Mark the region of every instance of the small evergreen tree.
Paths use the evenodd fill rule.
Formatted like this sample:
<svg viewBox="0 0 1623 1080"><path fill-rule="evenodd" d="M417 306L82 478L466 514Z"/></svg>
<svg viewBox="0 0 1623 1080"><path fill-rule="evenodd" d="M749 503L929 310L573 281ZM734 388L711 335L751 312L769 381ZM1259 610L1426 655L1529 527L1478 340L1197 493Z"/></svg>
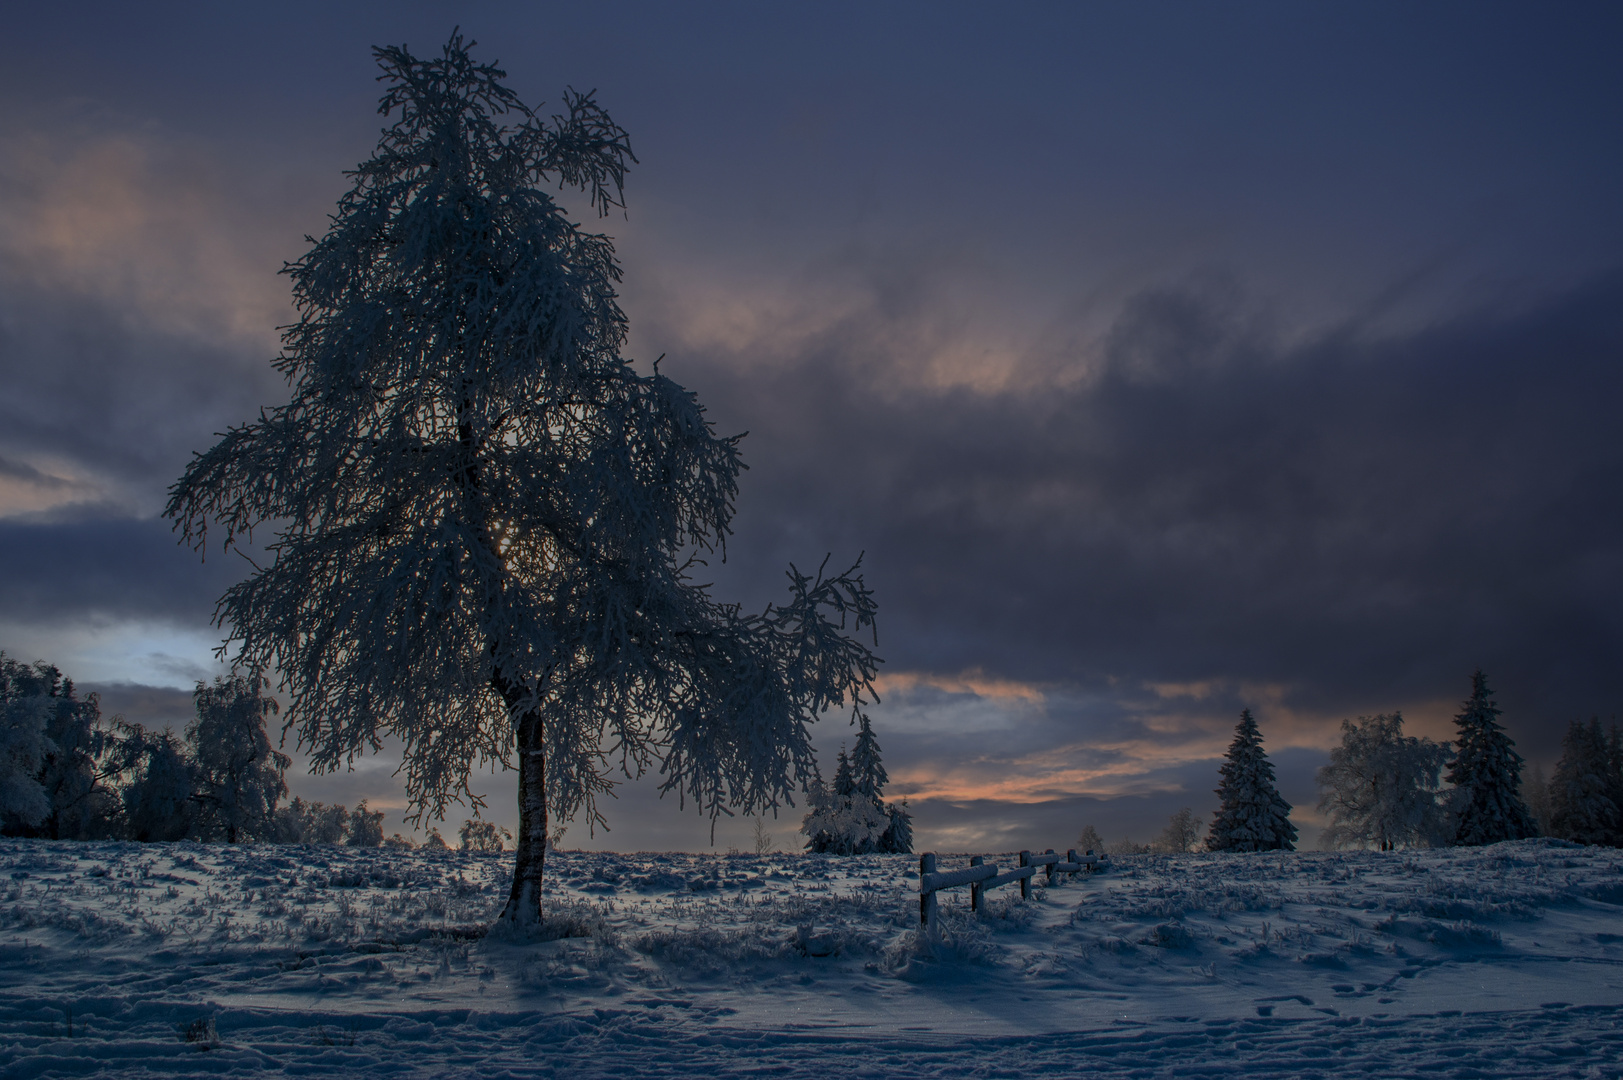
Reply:
<svg viewBox="0 0 1623 1080"><path fill-rule="evenodd" d="M1614 787L1607 743L1596 717L1586 726L1573 720L1562 741L1562 755L1549 784L1550 834L1558 838L1584 844L1614 845L1618 841L1619 807L1610 794Z"/></svg>
<svg viewBox="0 0 1623 1080"><path fill-rule="evenodd" d="M1438 797L1441 770L1448 759L1450 747L1422 737L1403 736L1401 712L1342 722L1343 743L1331 751L1331 763L1318 771L1317 781L1321 790L1320 810L1326 811L1331 821L1320 839L1329 848L1372 845L1383 851L1402 846L1428 846L1445 841L1445 825Z"/></svg>
<svg viewBox="0 0 1623 1080"><path fill-rule="evenodd" d="M267 683L256 673L250 676L219 677L212 686L199 682L194 693L196 718L185 733L196 765L201 830L206 837L222 836L228 843L273 837L276 804L288 792L283 777L291 759L272 748L266 730L266 719L276 711L276 702L264 693Z"/></svg>
<svg viewBox="0 0 1623 1080"><path fill-rule="evenodd" d="M1520 795L1522 758L1514 749L1514 744L1498 723L1500 712L1480 668L1474 673L1472 693L1455 719L1459 736L1455 755L1446 779L1455 787L1451 795L1453 844L1475 846L1536 836L1538 828Z"/></svg>
<svg viewBox="0 0 1623 1080"><path fill-rule="evenodd" d="M900 804L890 803L886 805L886 811L889 817L889 825L880 840L877 850L881 852L903 854L911 854L913 850L913 840L912 819L905 797Z"/></svg>
<svg viewBox="0 0 1623 1080"><path fill-rule="evenodd" d="M879 747L868 717L864 714L860 716L858 734L852 749L849 765L853 797L874 800L879 799L888 780L888 775L881 761Z"/></svg>
<svg viewBox="0 0 1623 1080"><path fill-rule="evenodd" d="M1293 851L1298 831L1288 818L1292 807L1278 794L1274 781L1274 769L1263 749L1259 729L1249 710L1244 709L1220 770L1219 806L1209 830L1206 843L1208 850L1246 852L1277 850Z"/></svg>
<svg viewBox="0 0 1623 1080"><path fill-rule="evenodd" d="M807 851L835 854L910 853L912 849L911 815L905 805L886 804L881 796L888 777L880 759L880 749L867 716L860 713L858 737L849 756L842 746L837 758L837 766L832 785L825 787L819 777L808 786L809 811L803 820L802 831L808 838Z"/></svg>

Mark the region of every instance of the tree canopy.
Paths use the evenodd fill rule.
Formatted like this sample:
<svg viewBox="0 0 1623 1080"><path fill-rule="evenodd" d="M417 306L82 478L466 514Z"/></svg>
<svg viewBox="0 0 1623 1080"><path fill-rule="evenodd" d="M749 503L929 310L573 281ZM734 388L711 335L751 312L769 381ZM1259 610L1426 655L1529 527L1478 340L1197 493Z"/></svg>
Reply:
<svg viewBox="0 0 1623 1080"><path fill-rule="evenodd" d="M292 386L291 400L232 430L186 469L166 508L188 542L203 549L214 527L227 548L269 525L268 564L228 591L216 611L240 666L279 671L290 700L286 718L318 770L339 768L393 736L401 741L406 792L419 813L441 818L452 799L482 805L468 781L475 765L518 762L521 830L509 919L538 918L548 811L603 824L596 801L615 781L658 766L665 789L715 815L776 809L815 774L807 723L832 706L858 706L870 692L877 659L854 635L873 628L877 605L855 566L842 573L788 571L789 601L752 614L715 599L692 576L710 553L724 555L742 463L738 437L718 437L695 396L658 370L640 371L621 354L627 327L615 293L621 274L609 237L582 229L548 189L575 190L601 215L622 207L630 141L591 94L564 93L561 112L543 120L507 87L499 67L474 61L459 33L434 57L380 47L385 128L375 154L357 168L325 235L287 269L299 315L275 364Z"/></svg>

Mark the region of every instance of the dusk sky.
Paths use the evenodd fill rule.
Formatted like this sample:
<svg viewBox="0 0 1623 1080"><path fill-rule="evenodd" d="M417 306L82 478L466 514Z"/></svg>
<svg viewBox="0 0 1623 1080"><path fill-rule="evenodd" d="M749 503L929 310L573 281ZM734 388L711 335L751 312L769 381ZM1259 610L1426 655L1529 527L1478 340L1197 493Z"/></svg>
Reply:
<svg viewBox="0 0 1623 1080"><path fill-rule="evenodd" d="M1402 709L1412 733L1447 739L1475 666L1485 669L1522 753L1549 768L1567 722L1623 708L1623 8L1610 4L626 5L401 4L73 4L8 8L0 29L0 646L16 660L49 659L128 719L184 727L195 680L215 675L213 603L250 566L233 555L199 562L159 516L167 488L219 432L287 396L270 362L292 313L282 262L299 258L378 139L374 44L436 53L457 25L544 116L568 86L595 90L641 159L626 181L627 211L595 224L616 239L634 356L697 391L721 433L748 432L736 531L715 592L753 607L782 595L786 565L864 560L880 604L881 704L871 710L896 797L908 796L922 849L1065 848L1090 821L1108 839L1150 839L1181 805L1210 815L1218 763L1242 706L1253 709L1308 847L1319 831L1313 775L1348 717ZM657 800L645 782L606 806L612 834L570 830L565 846L700 849L712 843L706 819ZM304 797L402 807L387 753L336 777L288 776ZM490 777L490 818L514 824L513 780ZM852 735L841 715L814 729L825 759ZM799 809L768 827L795 848ZM740 822L717 832L716 844L747 846Z"/></svg>

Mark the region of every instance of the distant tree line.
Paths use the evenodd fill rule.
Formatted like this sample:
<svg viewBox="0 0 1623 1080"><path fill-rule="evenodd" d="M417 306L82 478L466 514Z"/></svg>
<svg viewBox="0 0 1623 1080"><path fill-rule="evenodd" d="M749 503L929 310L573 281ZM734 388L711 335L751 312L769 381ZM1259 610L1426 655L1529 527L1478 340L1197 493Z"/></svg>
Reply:
<svg viewBox="0 0 1623 1080"><path fill-rule="evenodd" d="M1472 846L1543 835L1585 844L1623 846L1623 734L1615 724L1604 732L1598 719L1570 725L1562 742L1562 756L1548 782L1537 767L1524 779L1523 759L1498 721L1501 713L1481 670L1473 674L1472 693L1455 719L1458 739L1451 743L1404 735L1401 712L1342 721L1342 740L1316 778L1328 824L1319 842L1330 848L1365 847L1386 850L1407 847ZM1244 710L1220 772L1219 805L1203 845L1209 851L1294 850L1297 831L1288 819L1291 807L1278 793L1255 720ZM1085 826L1078 845L1119 854L1192 851L1199 845L1190 807L1176 812L1163 833L1151 845L1121 841L1107 847L1093 825Z"/></svg>
<svg viewBox="0 0 1623 1080"><path fill-rule="evenodd" d="M291 760L273 748L265 725L278 708L259 675L220 677L211 684L199 682L193 694L195 715L182 735L102 716L97 694L79 695L72 681L47 662L24 664L0 653L0 835L58 840L207 841L414 847L416 842L399 834L384 838L383 812L370 810L364 798L353 809L295 797L288 803L284 774ZM464 850L500 851L511 834L491 823L476 819L465 822L459 835ZM450 847L436 830L430 830L425 847Z"/></svg>

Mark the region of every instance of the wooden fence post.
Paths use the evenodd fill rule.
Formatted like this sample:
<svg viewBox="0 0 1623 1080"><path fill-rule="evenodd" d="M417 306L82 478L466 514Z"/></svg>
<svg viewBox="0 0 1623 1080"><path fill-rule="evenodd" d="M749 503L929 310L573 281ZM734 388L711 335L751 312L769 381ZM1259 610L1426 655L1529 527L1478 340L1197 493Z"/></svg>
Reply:
<svg viewBox="0 0 1623 1080"><path fill-rule="evenodd" d="M936 871L936 857L934 853L923 853L920 860L920 883L921 887L920 906L920 924L929 932L933 934L936 928L937 914L937 901L934 889L926 889L927 875L932 874Z"/></svg>
<svg viewBox="0 0 1623 1080"><path fill-rule="evenodd" d="M1054 867L1054 863L1050 862L1045 866L1046 880L1049 885L1052 885L1055 872ZM1053 854L1055 849L1047 849L1043 854Z"/></svg>
<svg viewBox="0 0 1623 1080"><path fill-rule="evenodd" d="M1073 865L1078 863L1077 853L1073 848L1067 851L1067 862ZM1073 871L1072 877L1076 876Z"/></svg>
<svg viewBox="0 0 1623 1080"><path fill-rule="evenodd" d="M972 882L970 886L971 890L971 909L975 912L980 912L982 908L984 888L982 882ZM984 865L984 856L973 856L970 861L971 867Z"/></svg>
<svg viewBox="0 0 1623 1080"><path fill-rule="evenodd" d="M1023 901L1029 899L1030 891L1030 878L1029 875L1020 879L1021 896ZM1030 858L1031 852L1022 850L1019 854L1019 867L1024 868L1030 866Z"/></svg>

